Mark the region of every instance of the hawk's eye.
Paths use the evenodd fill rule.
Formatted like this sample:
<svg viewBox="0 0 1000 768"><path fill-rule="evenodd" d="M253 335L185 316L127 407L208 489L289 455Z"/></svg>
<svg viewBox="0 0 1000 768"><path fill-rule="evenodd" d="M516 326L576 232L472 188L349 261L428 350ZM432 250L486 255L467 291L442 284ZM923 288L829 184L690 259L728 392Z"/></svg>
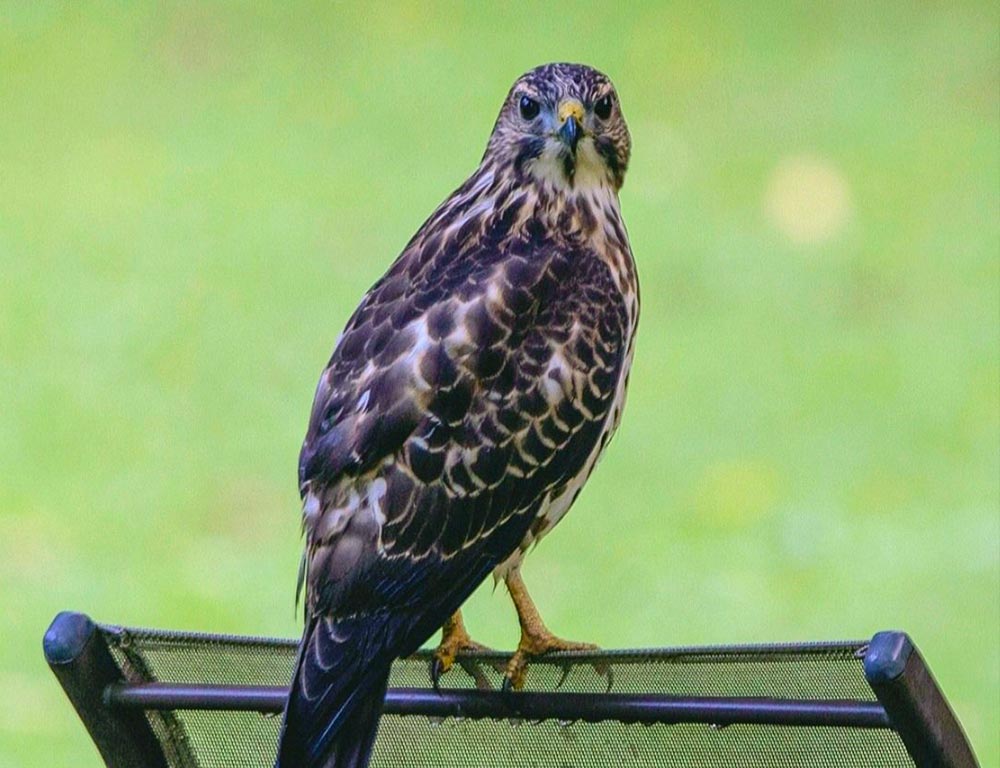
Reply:
<svg viewBox="0 0 1000 768"><path fill-rule="evenodd" d="M539 114L540 108L539 102L528 96L525 95L520 97L519 108L520 114L523 119L530 121L534 119Z"/></svg>
<svg viewBox="0 0 1000 768"><path fill-rule="evenodd" d="M596 116L602 120L606 120L610 117L613 105L613 97L611 94L607 94L595 103L594 110Z"/></svg>

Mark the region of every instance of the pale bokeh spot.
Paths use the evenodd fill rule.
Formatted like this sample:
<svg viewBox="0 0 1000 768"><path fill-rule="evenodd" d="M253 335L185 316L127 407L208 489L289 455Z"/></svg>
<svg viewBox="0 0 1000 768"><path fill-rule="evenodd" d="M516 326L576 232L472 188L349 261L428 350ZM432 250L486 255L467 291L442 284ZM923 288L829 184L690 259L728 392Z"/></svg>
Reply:
<svg viewBox="0 0 1000 768"><path fill-rule="evenodd" d="M842 172L830 161L815 155L786 156L777 164L768 182L764 197L764 209L767 218L773 226L796 245L813 245L828 241L840 234L850 220L853 209L850 187Z"/></svg>

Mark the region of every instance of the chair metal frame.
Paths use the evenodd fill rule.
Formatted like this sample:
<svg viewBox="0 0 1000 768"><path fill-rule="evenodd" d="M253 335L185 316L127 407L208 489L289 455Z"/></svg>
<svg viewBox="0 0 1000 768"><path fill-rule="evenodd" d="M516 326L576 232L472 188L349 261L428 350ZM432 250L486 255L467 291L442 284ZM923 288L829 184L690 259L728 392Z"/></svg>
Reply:
<svg viewBox="0 0 1000 768"><path fill-rule="evenodd" d="M776 699L772 698L681 696L654 694L522 692L419 688L390 688L386 695L385 713L431 717L551 719L595 722L609 720L655 724L699 723L720 726L739 724L895 729L916 765L964 768L978 765L964 733L915 645L904 632L879 632L866 644L862 643L864 675L878 701ZM109 768L167 767L166 757L143 711L150 710L197 710L281 713L288 688L277 686L247 686L152 682L126 682L102 634L116 628L99 626L84 614L65 612L56 616L44 637L44 655ZM755 650L803 651L811 646L782 645L699 649L708 652ZM240 641L239 636L183 635L211 640ZM649 655L677 653L667 649Z"/></svg>

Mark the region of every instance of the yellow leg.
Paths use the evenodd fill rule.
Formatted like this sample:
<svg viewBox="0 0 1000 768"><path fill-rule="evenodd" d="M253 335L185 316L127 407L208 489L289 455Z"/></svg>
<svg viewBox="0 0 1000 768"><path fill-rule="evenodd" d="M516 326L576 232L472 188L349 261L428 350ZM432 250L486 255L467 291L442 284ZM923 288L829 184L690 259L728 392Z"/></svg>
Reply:
<svg viewBox="0 0 1000 768"><path fill-rule="evenodd" d="M458 654L465 651L485 651L490 649L472 640L465 627L460 611L456 611L445 623L442 628L442 640L435 652L431 664L431 676L433 684L437 688L439 676L450 670L453 665Z"/></svg>
<svg viewBox="0 0 1000 768"><path fill-rule="evenodd" d="M587 650L594 650L598 647L594 644L566 641L552 634L545 625L522 580L519 569L515 568L505 577L505 582L515 606L521 627L521 637L517 650L508 662L504 686L519 689L523 686L528 661L532 657L554 651Z"/></svg>

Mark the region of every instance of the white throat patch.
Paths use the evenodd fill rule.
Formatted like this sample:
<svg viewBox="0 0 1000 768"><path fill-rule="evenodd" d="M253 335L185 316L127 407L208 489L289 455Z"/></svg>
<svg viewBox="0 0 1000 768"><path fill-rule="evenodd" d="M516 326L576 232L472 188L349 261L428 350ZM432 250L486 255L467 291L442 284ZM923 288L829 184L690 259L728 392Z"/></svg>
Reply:
<svg viewBox="0 0 1000 768"><path fill-rule="evenodd" d="M592 138L585 136L579 142L576 153L574 174L572 180L567 178L563 159L565 150L560 141L548 140L541 154L528 165L529 172L540 182L564 194L587 193L602 189L613 192L612 178L604 160L597 152Z"/></svg>

